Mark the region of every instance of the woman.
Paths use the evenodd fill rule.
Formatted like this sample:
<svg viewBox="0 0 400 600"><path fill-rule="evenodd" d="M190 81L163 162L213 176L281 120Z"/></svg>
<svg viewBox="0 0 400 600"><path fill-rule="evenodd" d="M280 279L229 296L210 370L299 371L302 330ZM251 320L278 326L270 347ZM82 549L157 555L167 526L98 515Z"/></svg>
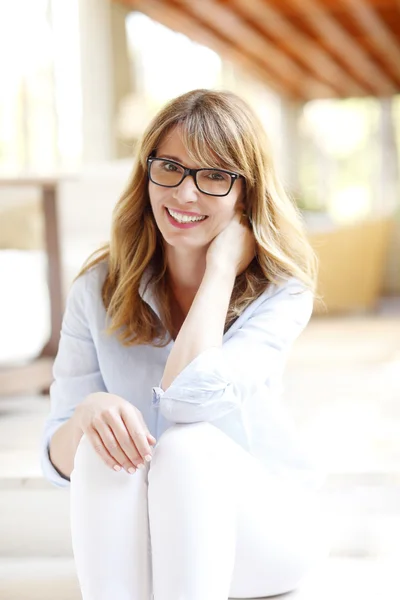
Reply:
<svg viewBox="0 0 400 600"><path fill-rule="evenodd" d="M317 500L324 476L302 446L290 417L279 403L283 368L291 346L310 320L315 294L316 260L305 234L300 214L278 183L262 126L248 105L233 93L197 89L172 100L155 117L143 135L129 185L114 210L110 243L87 261L69 291L51 389L51 410L43 435L42 469L54 486L70 487L72 544L83 600L220 600L270 596L292 590L327 552Z"/></svg>

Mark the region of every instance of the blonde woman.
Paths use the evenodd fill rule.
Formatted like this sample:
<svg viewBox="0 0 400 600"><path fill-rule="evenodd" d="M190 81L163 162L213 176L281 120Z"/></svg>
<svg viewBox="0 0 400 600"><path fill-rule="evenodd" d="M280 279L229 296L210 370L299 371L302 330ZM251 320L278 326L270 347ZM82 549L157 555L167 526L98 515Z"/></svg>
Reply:
<svg viewBox="0 0 400 600"><path fill-rule="evenodd" d="M233 93L197 89L172 100L154 118L143 135L128 186L114 209L110 243L89 257L69 291L51 389L51 409L43 434L42 468L46 477L56 486L70 488L72 544L83 600L209 600L266 597L296 589L327 551L317 493L326 477L300 442L292 420L279 401L283 368L292 344L306 326L313 311L317 265L299 213L277 179L264 130L249 106Z"/></svg>

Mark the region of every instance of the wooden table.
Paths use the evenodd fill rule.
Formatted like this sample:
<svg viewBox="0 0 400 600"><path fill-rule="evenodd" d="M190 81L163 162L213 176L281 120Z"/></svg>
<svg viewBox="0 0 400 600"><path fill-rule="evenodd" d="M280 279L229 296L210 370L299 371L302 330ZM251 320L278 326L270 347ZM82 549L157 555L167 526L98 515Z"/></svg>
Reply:
<svg viewBox="0 0 400 600"><path fill-rule="evenodd" d="M35 187L40 188L44 218L45 246L48 262L48 269L47 273L50 301L51 332L50 337L37 357L31 362L27 364L3 367L0 366L0 395L20 394L41 391L47 394L52 378L52 366L57 352L64 308L63 303L59 233L57 213L57 206L59 183L72 177L67 176L47 177L24 176L20 177L0 177L0 187Z"/></svg>

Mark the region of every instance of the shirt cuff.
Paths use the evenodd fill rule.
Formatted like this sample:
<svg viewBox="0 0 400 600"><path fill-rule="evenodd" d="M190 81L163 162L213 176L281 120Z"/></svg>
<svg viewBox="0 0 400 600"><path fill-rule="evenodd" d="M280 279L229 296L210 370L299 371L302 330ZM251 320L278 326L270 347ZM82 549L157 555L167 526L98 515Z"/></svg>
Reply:
<svg viewBox="0 0 400 600"><path fill-rule="evenodd" d="M70 486L70 479L66 477L58 471L51 461L50 458L50 441L52 436L63 423L57 423L55 427L48 431L47 431L42 440L41 457L40 463L43 475L51 484L57 487L65 488Z"/></svg>
<svg viewBox="0 0 400 600"><path fill-rule="evenodd" d="M203 351L184 368L165 391L159 385L152 388L152 404L154 408L159 408L164 417L172 421L186 423L201 421L211 421L226 415L239 405L238 398L239 394L230 369L223 357L223 350L219 347L212 347Z"/></svg>

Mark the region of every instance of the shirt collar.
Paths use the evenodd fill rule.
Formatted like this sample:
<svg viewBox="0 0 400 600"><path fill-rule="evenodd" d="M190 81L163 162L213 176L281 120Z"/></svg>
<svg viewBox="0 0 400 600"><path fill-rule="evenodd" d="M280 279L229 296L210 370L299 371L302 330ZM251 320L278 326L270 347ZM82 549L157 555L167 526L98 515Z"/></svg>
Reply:
<svg viewBox="0 0 400 600"><path fill-rule="evenodd" d="M151 277L153 273L153 269L151 265L148 265L143 273L139 287L139 293L142 299L149 305L159 318L161 318L161 312L156 302L154 290L155 286L154 282L150 282Z"/></svg>

